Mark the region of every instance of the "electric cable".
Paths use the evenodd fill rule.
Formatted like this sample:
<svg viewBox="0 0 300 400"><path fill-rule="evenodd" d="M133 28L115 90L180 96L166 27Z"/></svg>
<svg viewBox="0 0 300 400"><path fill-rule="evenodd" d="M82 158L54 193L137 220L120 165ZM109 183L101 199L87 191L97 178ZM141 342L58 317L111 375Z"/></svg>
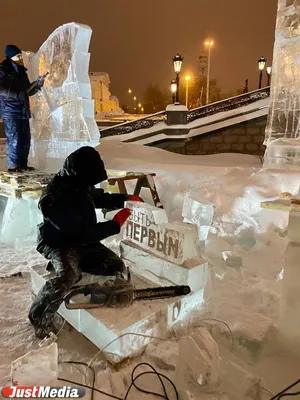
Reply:
<svg viewBox="0 0 300 400"><path fill-rule="evenodd" d="M165 386L161 378L163 377L165 379L171 384L173 388L176 395L176 399L179 400L179 397L178 392L175 385L174 384L168 377L163 374L158 373L152 365L148 363L139 363L133 370L131 376L131 383L123 400L127 400L129 392L133 386L139 391L144 393L149 394L169 400ZM160 394L149 391L148 391L137 386L135 382L138 378L148 374L155 374L159 379L164 391L165 395L166 396L164 396ZM135 378L133 373L137 370L136 369L144 365L150 367L153 371L145 372L138 374Z"/></svg>
<svg viewBox="0 0 300 400"><path fill-rule="evenodd" d="M300 383L300 379L298 379L298 380L291 384L291 385L284 389L280 392L273 396L270 400L278 400L284 397L291 396L295 396L299 394L300 394L300 392L291 393L287 393L288 389L289 390Z"/></svg>
<svg viewBox="0 0 300 400"><path fill-rule="evenodd" d="M59 336L63 329L66 323L66 320L62 318L64 317L60 316L63 320L63 322L60 328L56 334L57 338Z"/></svg>
<svg viewBox="0 0 300 400"><path fill-rule="evenodd" d="M160 374L149 364L145 363L141 363L136 366L132 372L131 380L132 380L124 399L120 400L127 400L130 390L134 387L138 390L142 392L163 398L168 400L167 392L163 381L162 377L171 383L176 394L176 398L178 399L178 393L176 388L172 381L169 378L162 374ZM166 341L173 341L178 339L168 338L163 338L150 335L129 332L121 335L110 342L93 357L88 364L80 362L64 362L70 364L79 364L85 366L93 372L93 382L92 386L84 385L80 385L84 387L91 389L91 400L95 399L94 398L94 390L102 394L107 395L112 398L119 399L117 396L110 395L106 393L95 388L95 370L91 365L96 358L108 348L111 344L125 336L130 335L135 335L137 336ZM138 387L135 382L138 378L147 374L155 374L159 379L163 389L165 395L147 391ZM218 319L212 318L204 318L199 321L213 321L223 323L227 328L230 333L232 341L231 353L234 348L234 338L232 330L226 322ZM142 365L146 365L154 371L145 372L138 375L139 376L134 377L134 373L137 368ZM41 316L41 320L43 320L45 314L49 307L53 304L58 302L62 302L65 298L60 298L53 301L46 307ZM59 378L59 380L68 382L74 384L74 382ZM62 325L57 334L61 332L64 326L65 322Z"/></svg>
<svg viewBox="0 0 300 400"><path fill-rule="evenodd" d="M93 396L94 391L104 395L111 398L118 400L128 400L128 396L133 386L139 391L143 393L150 394L154 396L162 398L166 400L170 400L164 383L162 379L163 378L169 382L174 390L176 396L176 400L179 400L179 395L175 385L168 377L163 374L160 374L151 364L145 363L140 363L136 365L131 374L131 383L125 395L125 397L121 398L112 394L110 394L96 388L95 385L95 370L91 367L90 367L93 372L93 382L92 386L87 385L74 381L62 378L58 378L58 380L69 383L86 388L91 390ZM136 385L136 380L140 378L141 376L150 375L156 375L159 379L165 394L164 395L146 390ZM142 366L146 366L150 367L153 371L148 371L141 373L136 376L134 376L135 371ZM75 364L79 364L88 367L88 364L81 362L66 361L68 362L61 362L59 363ZM91 396L91 400L94 398Z"/></svg>
<svg viewBox="0 0 300 400"><path fill-rule="evenodd" d="M163 338L150 335L143 334L139 333L132 332L128 332L121 335L114 339L106 345L102 349L97 352L95 356L94 355L90 361L89 361L88 365L90 365L95 361L97 357L105 351L109 346L123 337L131 335L149 338L156 339L164 341L173 341L178 339L168 338Z"/></svg>
<svg viewBox="0 0 300 400"><path fill-rule="evenodd" d="M91 386L87 385L74 381L73 381L66 379L61 378L57 378L58 380L69 383L86 388L92 390L93 390L99 393L107 396L114 399L119 400L125 400L121 398L107 393Z"/></svg>
<svg viewBox="0 0 300 400"><path fill-rule="evenodd" d="M134 373L137 368L143 365L145 365L149 366L154 372L155 370L150 364L146 363L139 363L133 370L131 376L131 384L128 389L124 399L126 400L130 391L133 386L138 389L135 384L135 380L139 377L145 374L146 373L143 373L139 374L135 379L134 377ZM166 399L167 397L167 392L164 384L159 374L157 375L163 388ZM148 391L141 390L142 392L150 394L149 393ZM151 394L153 394L152 392Z"/></svg>
<svg viewBox="0 0 300 400"><path fill-rule="evenodd" d="M274 394L272 392L265 388L262 388L262 389L265 393L269 395L274 396Z"/></svg>
<svg viewBox="0 0 300 400"><path fill-rule="evenodd" d="M101 354L112 344L123 337L130 335L133 335L148 338L160 340L165 341L177 341L177 339L175 338L164 338L156 336L133 332L129 332L121 335L111 341L95 354L89 362L88 365L90 365L95 361L97 357ZM201 319L201 321L213 321L221 323L223 323L227 328L230 333L232 342L231 353L234 349L234 345L235 345L233 332L232 331L228 324L224 321L212 318L204 318L206 319Z"/></svg>
<svg viewBox="0 0 300 400"><path fill-rule="evenodd" d="M281 395L277 398L278 400L284 397L291 397L300 395L300 391L292 393L285 393Z"/></svg>
<svg viewBox="0 0 300 400"><path fill-rule="evenodd" d="M168 399L165 387L161 377L163 377L169 381L173 386L178 400L178 393L175 386L171 380L167 377L162 374L160 374L149 364L145 363L141 363L136 366L132 372L132 376L131 377L132 381L129 387L124 399L118 397L104 392L99 390L94 387L95 381L95 370L91 367L91 363L112 344L123 337L129 335L133 335L155 339L166 341L171 341L177 339L168 338L164 338L132 332L133 333L126 333L119 336L109 343L102 349L92 358L88 364L83 363L79 362L65 362L71 364L79 364L84 365L88 368L93 371L93 386L84 385L79 383L64 379L58 378L59 380L67 382L81 386L92 390L92 395L91 400L93 400L94 390L109 397L119 400L127 400L129 392L133 386L139 391L157 396L168 400ZM164 391L165 396L159 394L146 391L136 386L135 381L140 377L147 374L155 374L159 379ZM300 378L298 380L280 392L273 396L270 400L279 400L285 397L292 397L300 395L300 391L296 392L286 392L293 387L300 383ZM230 332L232 341L232 347L231 352L234 348L234 338L233 333L231 329L228 324L224 321L212 318L206 318L199 321L215 321L224 324ZM147 365L154 370L153 371L145 372L140 374L134 378L134 372L140 365ZM63 301L64 297L51 302L42 313L41 319L43 319L45 313L51 305L57 302ZM65 321L60 329L59 332L60 333L64 326ZM267 389L263 389L267 392L271 393Z"/></svg>
<svg viewBox="0 0 300 400"><path fill-rule="evenodd" d="M199 322L208 321L213 321L221 323L225 325L230 333L231 337L232 344L231 349L230 351L233 352L235 344L234 337L233 333L231 329L227 323L225 321L214 318L202 318L204 319L200 319Z"/></svg>
<svg viewBox="0 0 300 400"><path fill-rule="evenodd" d="M94 368L90 366L88 366L88 364L83 362L73 361L62 361L57 364L67 364L82 365L91 370L93 375L92 383L91 396L91 400L94 400L95 382L96 378L96 374Z"/></svg>

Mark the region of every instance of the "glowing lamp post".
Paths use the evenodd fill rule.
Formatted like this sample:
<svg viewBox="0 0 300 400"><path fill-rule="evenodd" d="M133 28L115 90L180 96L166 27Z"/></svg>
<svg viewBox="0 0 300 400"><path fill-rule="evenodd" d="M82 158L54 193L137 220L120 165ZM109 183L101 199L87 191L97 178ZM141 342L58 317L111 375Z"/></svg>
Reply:
<svg viewBox="0 0 300 400"><path fill-rule="evenodd" d="M175 103L176 99L177 85L176 80L172 80L171 83L172 100L173 104Z"/></svg>
<svg viewBox="0 0 300 400"><path fill-rule="evenodd" d="M189 82L191 77L188 74L186 77L185 75L186 85L186 107L188 107L188 103L189 87Z"/></svg>
<svg viewBox="0 0 300 400"><path fill-rule="evenodd" d="M271 80L272 67L270 65L269 68L268 66L266 70L267 74L268 82L268 86L270 86Z"/></svg>
<svg viewBox="0 0 300 400"><path fill-rule="evenodd" d="M266 63L266 59L263 57L262 57L258 60L259 74L259 89L263 88L262 87L263 70L264 70Z"/></svg>
<svg viewBox="0 0 300 400"><path fill-rule="evenodd" d="M213 47L214 43L214 41L212 40L208 40L204 43L208 50L208 60L207 75L207 79L206 96L206 104L210 103L209 102L209 98L210 82L210 77L211 59L211 48Z"/></svg>
<svg viewBox="0 0 300 400"><path fill-rule="evenodd" d="M179 89L180 77L179 77L182 65L183 59L183 57L177 53L173 58L174 69L176 74L176 82L177 86L176 95L176 102L179 103Z"/></svg>

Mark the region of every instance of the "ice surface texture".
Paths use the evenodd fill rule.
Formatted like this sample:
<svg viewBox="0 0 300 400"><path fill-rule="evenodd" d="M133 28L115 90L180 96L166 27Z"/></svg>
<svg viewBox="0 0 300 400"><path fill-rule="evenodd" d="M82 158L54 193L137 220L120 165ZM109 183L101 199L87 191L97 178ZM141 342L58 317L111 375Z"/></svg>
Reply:
<svg viewBox="0 0 300 400"><path fill-rule="evenodd" d="M25 385L41 386L54 385L57 383L58 369L58 349L56 343L52 343L50 346L36 350L33 350L24 355L13 362L11 368L11 376L13 380L18 382L20 386Z"/></svg>
<svg viewBox="0 0 300 400"><path fill-rule="evenodd" d="M31 81L35 80L38 76L49 72L43 89L32 99L32 116L31 125L32 141L31 156L36 167L45 170L55 170L60 167L63 161L69 153L83 145L89 145L96 146L99 142L99 132L94 117L94 102L91 97L91 87L88 73L90 57L88 50L92 32L88 26L75 23L68 23L56 29L44 43L36 54L28 53L24 54L25 64L28 69L28 74Z"/></svg>
<svg viewBox="0 0 300 400"><path fill-rule="evenodd" d="M278 8L272 74L271 97L269 116L266 131L265 145L269 145L266 152L265 167L279 167L296 164L300 166L300 149L299 144L300 140L300 125L299 121L300 111L300 0L278 0ZM280 140L277 146L276 140Z"/></svg>
<svg viewBox="0 0 300 400"><path fill-rule="evenodd" d="M0 231L0 242L6 244L21 244L22 241L37 236L37 225L42 222L42 215L38 207L38 200L8 198L7 202L5 206L3 218Z"/></svg>

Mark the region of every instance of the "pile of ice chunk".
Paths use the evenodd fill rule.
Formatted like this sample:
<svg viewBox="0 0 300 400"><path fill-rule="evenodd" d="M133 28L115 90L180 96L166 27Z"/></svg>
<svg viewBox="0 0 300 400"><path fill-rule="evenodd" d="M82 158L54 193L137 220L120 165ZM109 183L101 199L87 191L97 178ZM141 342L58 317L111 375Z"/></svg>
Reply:
<svg viewBox="0 0 300 400"><path fill-rule="evenodd" d="M188 197L184 199L182 214L185 222L197 225L200 243L206 241L208 236L209 230L212 224L214 213L215 205L209 202L204 200L198 201Z"/></svg>
<svg viewBox="0 0 300 400"><path fill-rule="evenodd" d="M46 78L44 88L31 100L32 115L31 126L32 140L31 153L32 161L37 168L41 170L55 171L60 168L64 159L73 151L83 145L96 146L99 142L99 131L94 118L94 102L91 95L91 87L88 73L90 57L88 50L92 32L88 26L75 23L68 23L56 29L43 44L37 53L25 53L24 58L30 80L34 81L39 75L49 74Z"/></svg>
<svg viewBox="0 0 300 400"><path fill-rule="evenodd" d="M11 368L11 377L13 382L17 382L21 386L25 385L28 386L36 386L40 385L44 386L57 384L58 370L58 349L56 343L53 343L47 347L31 351L13 362Z"/></svg>

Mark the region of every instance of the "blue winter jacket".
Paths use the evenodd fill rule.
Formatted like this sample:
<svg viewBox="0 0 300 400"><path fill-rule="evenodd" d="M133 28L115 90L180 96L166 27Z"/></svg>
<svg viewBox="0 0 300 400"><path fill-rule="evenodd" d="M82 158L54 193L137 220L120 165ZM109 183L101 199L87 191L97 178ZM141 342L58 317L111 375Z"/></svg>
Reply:
<svg viewBox="0 0 300 400"><path fill-rule="evenodd" d="M16 66L11 60L7 58L0 65L0 115L2 119L11 118L31 118L29 99L29 96L34 95L41 88L37 87L30 91L31 84L27 75L27 69L22 66Z"/></svg>

